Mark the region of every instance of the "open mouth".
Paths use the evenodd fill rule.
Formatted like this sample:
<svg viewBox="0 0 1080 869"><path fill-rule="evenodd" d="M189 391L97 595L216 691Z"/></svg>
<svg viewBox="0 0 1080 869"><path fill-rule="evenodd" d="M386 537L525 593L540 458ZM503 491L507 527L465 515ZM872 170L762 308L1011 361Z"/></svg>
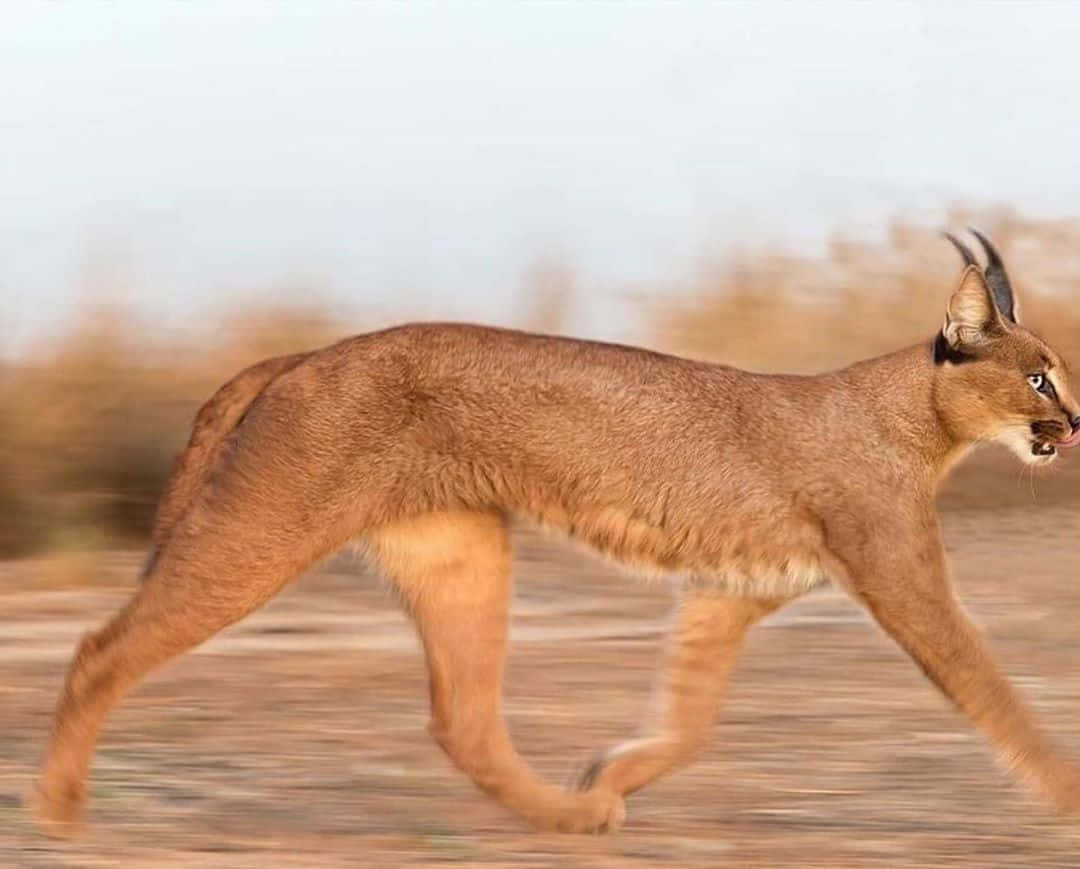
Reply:
<svg viewBox="0 0 1080 869"><path fill-rule="evenodd" d="M1080 445L1080 427L1070 433L1067 437L1054 440L1050 440L1036 439L1032 441L1031 450L1033 455L1040 457L1051 457L1056 455L1059 449L1069 449Z"/></svg>

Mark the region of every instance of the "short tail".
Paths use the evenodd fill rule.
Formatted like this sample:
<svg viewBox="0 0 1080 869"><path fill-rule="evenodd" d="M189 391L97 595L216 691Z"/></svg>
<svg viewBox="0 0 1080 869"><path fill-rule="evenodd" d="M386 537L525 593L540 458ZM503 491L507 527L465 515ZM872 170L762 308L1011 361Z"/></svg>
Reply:
<svg viewBox="0 0 1080 869"><path fill-rule="evenodd" d="M149 575L161 550L167 542L178 521L185 515L217 464L227 437L241 421L253 402L274 379L293 368L307 357L307 352L265 359L242 371L219 389L198 411L187 446L176 458L159 503L151 535L151 553L140 575L140 580Z"/></svg>

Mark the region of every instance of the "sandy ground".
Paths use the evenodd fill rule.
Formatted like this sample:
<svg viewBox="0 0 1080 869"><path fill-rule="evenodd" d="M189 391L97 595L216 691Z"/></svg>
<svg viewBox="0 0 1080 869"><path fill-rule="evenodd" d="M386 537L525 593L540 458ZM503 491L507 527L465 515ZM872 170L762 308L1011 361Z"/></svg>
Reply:
<svg viewBox="0 0 1080 869"><path fill-rule="evenodd" d="M0 866L416 866L454 862L487 866L686 866L867 865L1080 866L1080 819L1059 819L1001 774L990 752L896 648L838 591L818 593L780 612L754 630L713 742L700 762L630 798L626 828L613 836L575 837L531 833L454 771L426 734L426 685L421 658L409 624L377 581L344 559L304 578L262 611L144 683L112 719L97 756L88 829L76 842L56 842L38 834L23 808L64 666L78 635L99 622L131 592L138 555L111 555L98 584L74 589L41 585L31 564L0 564ZM575 552L525 534L519 541L517 594L506 709L519 748L552 780L565 782L591 751L631 734L647 702L670 600L664 588L634 583ZM1049 729L1080 753L1075 723L1080 715L1080 514L1055 508L953 513L945 523L960 593Z"/></svg>

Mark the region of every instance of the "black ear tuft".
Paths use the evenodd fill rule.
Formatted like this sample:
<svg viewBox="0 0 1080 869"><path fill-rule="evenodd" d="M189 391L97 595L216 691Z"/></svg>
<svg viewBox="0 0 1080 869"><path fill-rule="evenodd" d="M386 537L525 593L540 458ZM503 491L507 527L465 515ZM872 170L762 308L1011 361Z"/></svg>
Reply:
<svg viewBox="0 0 1080 869"><path fill-rule="evenodd" d="M969 231L977 238L987 257L987 264L984 273L999 312L1009 321L1016 323L1014 294L1002 260L998 252L986 236L980 231L973 227L968 227Z"/></svg>
<svg viewBox="0 0 1080 869"><path fill-rule="evenodd" d="M948 231L943 231L942 235L956 247L963 259L966 266L974 266L979 267L979 263L970 249L953 234Z"/></svg>

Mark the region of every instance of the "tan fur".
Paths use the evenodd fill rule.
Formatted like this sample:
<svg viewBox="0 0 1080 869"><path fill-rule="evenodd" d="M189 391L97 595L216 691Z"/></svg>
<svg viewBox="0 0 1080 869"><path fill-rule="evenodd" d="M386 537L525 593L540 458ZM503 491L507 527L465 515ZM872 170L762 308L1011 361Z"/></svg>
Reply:
<svg viewBox="0 0 1080 869"><path fill-rule="evenodd" d="M317 352L264 361L231 381L201 410L161 502L145 580L129 605L102 630L83 639L64 684L38 790L42 817L69 822L80 814L94 742L108 711L145 673L248 614L313 563L350 541L360 543L399 591L422 639L430 673L432 733L454 763L482 789L539 827L569 830L613 829L623 818L622 797L689 760L705 741L743 635L763 615L831 578L852 594L1013 764L1064 809L1080 809L1080 772L1048 746L952 595L932 502L941 476L976 442L999 439L1033 462L1032 444L1062 440L1078 412L1061 360L1040 339L998 315L979 269L970 268L949 305L943 336L951 358L936 362L930 343L815 377L763 376L630 348L464 325L412 325L352 338ZM657 713L642 737L607 752L587 771L578 790L562 791L540 781L514 749L499 711L512 561L506 521L513 515L553 528L633 570L672 578L681 591ZM1053 402L1033 389L1026 376L1047 370L1058 392Z"/></svg>
<svg viewBox="0 0 1080 869"><path fill-rule="evenodd" d="M205 484L212 470L217 466L226 437L238 424L258 394L277 376L302 361L309 354L301 353L264 360L244 370L223 386L199 409L187 447L177 457L159 503L151 536L151 553L144 571L144 576L151 571L160 549L170 537L173 527L187 511L192 501Z"/></svg>

